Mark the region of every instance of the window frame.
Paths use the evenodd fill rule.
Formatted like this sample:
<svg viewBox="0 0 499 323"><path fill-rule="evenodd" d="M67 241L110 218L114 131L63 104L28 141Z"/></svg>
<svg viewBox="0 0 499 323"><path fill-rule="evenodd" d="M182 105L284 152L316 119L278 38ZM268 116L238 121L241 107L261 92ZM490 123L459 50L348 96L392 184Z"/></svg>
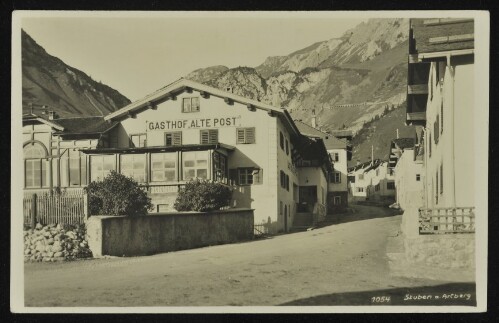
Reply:
<svg viewBox="0 0 499 323"><path fill-rule="evenodd" d="M91 155L89 160L90 162L90 169L89 167L90 175L90 182L97 181L97 179L94 179L94 169L92 169L92 166L96 165L95 160L95 159L99 158L102 162L102 168L101 172L103 176L99 181L102 181L112 170L116 171L117 167L116 160L116 155L112 154L101 154L97 155ZM113 169L110 169L106 175L104 175L104 158L109 156L113 157Z"/></svg>
<svg viewBox="0 0 499 323"><path fill-rule="evenodd" d="M200 132L200 144L218 144L219 142L219 133L218 129L201 129ZM207 133L208 138L207 141L208 142L203 142L203 133ZM215 133L216 133L216 140L214 143L212 140L212 134Z"/></svg>
<svg viewBox="0 0 499 323"><path fill-rule="evenodd" d="M168 132L165 132L164 135L164 145L167 147L181 146L182 144L182 131L172 131ZM169 146L168 143L168 138L167 138L170 134L172 136L171 140L172 142ZM179 143L175 143L175 139L179 139ZM175 135L179 135L179 138L175 138Z"/></svg>
<svg viewBox="0 0 499 323"><path fill-rule="evenodd" d="M387 182L386 185L387 190L393 190L397 189L395 187L395 182Z"/></svg>
<svg viewBox="0 0 499 323"><path fill-rule="evenodd" d="M119 164L120 166L119 173L125 176L133 178L136 181L140 184L144 184L147 183L147 159L146 154L120 154L119 157ZM143 168L139 171L141 172L136 174L136 170L134 167L135 162L135 158L139 156L144 159L143 160ZM131 168L129 168L132 172L128 171L125 173L123 173L123 164L124 166L123 158L131 158ZM136 177L136 175L143 176L143 181L139 181Z"/></svg>
<svg viewBox="0 0 499 323"><path fill-rule="evenodd" d="M210 179L209 166L210 159L211 155L208 150L202 150L198 151L186 151L182 152L182 159L181 157L182 163L181 162L182 180L185 181L189 181L195 179L202 179L204 178L200 177L197 176L198 170L206 170L206 180ZM192 167L186 167L185 165L186 157L185 159L185 154L191 154L189 153L193 153L196 155L196 159L194 159L194 166ZM197 163L198 161L202 161L205 159L198 159L197 154L201 154L199 153L205 153L206 155L206 166L204 167L198 167ZM186 178L185 174L186 168L189 169L193 169L195 172L195 176L191 178Z"/></svg>
<svg viewBox="0 0 499 323"><path fill-rule="evenodd" d="M149 157L149 181L153 183L163 182L170 183L179 182L179 166L178 159L179 157L177 152L162 152L160 153L151 153ZM166 179L164 172L172 169L175 171L174 179L170 181ZM153 173L156 172L163 172L163 180L155 180ZM173 168L169 167L164 167L164 161L173 161L175 165ZM162 164L162 168L154 168L153 165L154 162L159 162L160 160ZM154 156L162 156L162 158L157 160L153 160ZM169 158L165 159L164 156L170 156L174 158Z"/></svg>
<svg viewBox="0 0 499 323"><path fill-rule="evenodd" d="M200 97L198 96L193 96L189 97L186 97L182 98L181 107L181 112L184 113L189 113L200 112ZM193 99L197 99L197 110L193 110ZM190 103L189 108L189 110L185 109L185 103L188 99Z"/></svg>
<svg viewBox="0 0 499 323"><path fill-rule="evenodd" d="M255 144L256 142L256 128L254 127L238 127L240 128L236 128L236 144ZM239 132L242 131L243 136L242 141L240 139ZM252 133L252 137L248 138L248 133Z"/></svg>
<svg viewBox="0 0 499 323"><path fill-rule="evenodd" d="M129 139L130 147L136 148L147 147L147 133L132 133L134 134L130 134ZM133 137L135 137L138 136L139 138L139 146L135 146L135 144L133 141ZM143 142L143 146L140 145L141 141L142 140L140 140L143 135L145 138Z"/></svg>

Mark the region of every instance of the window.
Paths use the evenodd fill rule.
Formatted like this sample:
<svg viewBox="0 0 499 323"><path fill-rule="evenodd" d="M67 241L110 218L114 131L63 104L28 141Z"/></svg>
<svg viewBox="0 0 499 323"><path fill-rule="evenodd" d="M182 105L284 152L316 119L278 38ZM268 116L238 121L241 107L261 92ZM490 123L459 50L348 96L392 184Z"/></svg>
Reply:
<svg viewBox="0 0 499 323"><path fill-rule="evenodd" d="M375 184L375 191L380 191L380 184L379 182L376 186Z"/></svg>
<svg viewBox="0 0 499 323"><path fill-rule="evenodd" d="M203 144L214 144L218 143L218 129L211 129L209 130L200 130L200 143Z"/></svg>
<svg viewBox="0 0 499 323"><path fill-rule="evenodd" d="M333 204L336 205L341 205L341 196L334 196L333 200Z"/></svg>
<svg viewBox="0 0 499 323"><path fill-rule="evenodd" d="M440 124L439 115L437 115L434 124L434 140L435 144L438 144L439 140L439 136L440 132L439 128Z"/></svg>
<svg viewBox="0 0 499 323"><path fill-rule="evenodd" d="M208 151L195 151L193 152L182 152L183 164L183 180L187 181L195 178L204 179L208 178Z"/></svg>
<svg viewBox="0 0 499 323"><path fill-rule="evenodd" d="M287 139L285 141L285 150L287 155L289 155L289 143Z"/></svg>
<svg viewBox="0 0 499 323"><path fill-rule="evenodd" d="M444 193L443 192L443 162L440 166L440 194Z"/></svg>
<svg viewBox="0 0 499 323"><path fill-rule="evenodd" d="M227 167L226 169L227 161L227 157L217 152L213 152L213 168L214 180L217 181L224 183L227 183Z"/></svg>
<svg viewBox="0 0 499 323"><path fill-rule="evenodd" d="M178 131L174 132L169 132L165 133L165 146L177 146L182 145L182 133L181 131Z"/></svg>
<svg viewBox="0 0 499 323"><path fill-rule="evenodd" d="M151 156L151 181L156 182L160 181L173 182L178 180L177 171L177 153L152 153Z"/></svg>
<svg viewBox="0 0 499 323"><path fill-rule="evenodd" d="M441 118L440 133L443 133L443 120L444 108L443 101L442 99L441 106L441 114L440 112Z"/></svg>
<svg viewBox="0 0 499 323"><path fill-rule="evenodd" d="M49 171L50 163L49 159L45 159L47 153L46 152L45 147L38 143L30 143L24 147L23 153L25 160L25 187L29 188L40 187L48 187L50 184L50 173Z"/></svg>
<svg viewBox="0 0 499 323"><path fill-rule="evenodd" d="M280 132L280 146L283 151L284 149L284 136L282 132Z"/></svg>
<svg viewBox="0 0 499 323"><path fill-rule="evenodd" d="M255 143L255 129L256 128L253 127L249 128L239 128L236 130L237 134L237 144L251 144Z"/></svg>
<svg viewBox="0 0 499 323"><path fill-rule="evenodd" d="M336 171L332 173L330 177L330 181L333 183L341 183L341 172L336 172Z"/></svg>
<svg viewBox="0 0 499 323"><path fill-rule="evenodd" d="M91 181L101 181L109 174L111 170L115 170L115 155L96 155L91 157Z"/></svg>
<svg viewBox="0 0 499 323"><path fill-rule="evenodd" d="M120 173L128 177L132 177L136 181L139 183L143 183L146 182L146 168L145 170L146 161L145 154L129 154L125 155L120 155Z"/></svg>
<svg viewBox="0 0 499 323"><path fill-rule="evenodd" d="M359 180L363 180L364 178L364 174L359 174L358 177Z"/></svg>
<svg viewBox="0 0 499 323"><path fill-rule="evenodd" d="M70 149L68 150L69 158L69 186L75 186L86 185L87 180L86 177L86 156L77 150Z"/></svg>
<svg viewBox="0 0 499 323"><path fill-rule="evenodd" d="M357 187L357 192L364 192L364 188L362 187Z"/></svg>
<svg viewBox="0 0 499 323"><path fill-rule="evenodd" d="M429 134L428 147L429 153L429 157L431 157L432 153L432 146L431 137L431 133Z"/></svg>
<svg viewBox="0 0 499 323"><path fill-rule="evenodd" d="M435 178L436 178L436 183L434 191L435 191L435 204L438 204L438 193L439 181L439 177L438 170L437 170Z"/></svg>
<svg viewBox="0 0 499 323"><path fill-rule="evenodd" d="M390 190L394 190L395 188L395 183L393 182L387 182L387 189Z"/></svg>
<svg viewBox="0 0 499 323"><path fill-rule="evenodd" d="M288 175L283 171L281 169L280 174L280 180L281 188L286 189L288 192L289 190L289 175Z"/></svg>
<svg viewBox="0 0 499 323"><path fill-rule="evenodd" d="M134 147L146 147L147 135L145 134L133 134L130 136L131 146Z"/></svg>
<svg viewBox="0 0 499 323"><path fill-rule="evenodd" d="M253 184L253 169L249 168L240 168L239 170L238 168L238 173L239 185L249 185Z"/></svg>
<svg viewBox="0 0 499 323"><path fill-rule="evenodd" d="M182 102L182 112L186 113L193 112L199 112L200 110L200 104L199 97L193 97L189 98L184 98Z"/></svg>
<svg viewBox="0 0 499 323"><path fill-rule="evenodd" d="M334 162L339 162L339 153L332 153L332 158Z"/></svg>
<svg viewBox="0 0 499 323"><path fill-rule="evenodd" d="M420 174L416 174L416 181L420 181L421 177Z"/></svg>
<svg viewBox="0 0 499 323"><path fill-rule="evenodd" d="M280 203L279 210L279 214L282 215L283 213L283 205L282 201L278 202Z"/></svg>

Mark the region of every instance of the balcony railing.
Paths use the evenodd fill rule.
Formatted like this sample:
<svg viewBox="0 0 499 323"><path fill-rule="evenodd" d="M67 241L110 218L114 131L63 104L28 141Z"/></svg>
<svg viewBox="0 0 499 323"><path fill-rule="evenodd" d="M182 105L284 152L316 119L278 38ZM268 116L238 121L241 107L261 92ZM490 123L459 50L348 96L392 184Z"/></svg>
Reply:
<svg viewBox="0 0 499 323"><path fill-rule="evenodd" d="M426 120L426 112L409 112L411 113L407 113L406 119L408 120L406 121L422 121Z"/></svg>
<svg viewBox="0 0 499 323"><path fill-rule="evenodd" d="M411 84L413 85L408 85L407 94L428 94L428 85L426 84Z"/></svg>
<svg viewBox="0 0 499 323"><path fill-rule="evenodd" d="M475 233L475 218L474 207L457 207L455 208L423 208L419 209L419 234L442 234L465 233Z"/></svg>

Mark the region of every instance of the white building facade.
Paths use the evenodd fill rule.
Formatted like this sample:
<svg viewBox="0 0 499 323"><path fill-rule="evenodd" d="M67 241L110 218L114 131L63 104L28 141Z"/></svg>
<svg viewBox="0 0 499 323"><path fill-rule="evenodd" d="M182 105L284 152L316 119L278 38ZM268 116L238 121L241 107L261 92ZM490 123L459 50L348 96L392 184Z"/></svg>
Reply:
<svg viewBox="0 0 499 323"><path fill-rule="evenodd" d="M131 177L147 189L157 212L171 211L179 189L187 182L194 179L202 179L216 181L229 185L234 189L230 207L254 209L255 224L267 223L270 232L287 231L292 227L295 214L302 211L319 220L325 216L328 187L327 179L331 170L331 164L322 140L305 137L299 131L287 111L194 82L182 79L98 120L102 125L99 133L79 135L79 139L73 140L69 152L68 167L79 173L80 182L77 187L81 188L90 182L101 180L113 170ZM42 122L38 127L45 127L50 137L58 131L64 132L64 127L55 128L60 120L48 121L40 118ZM26 183L33 181L28 169L34 156L49 156L26 149ZM35 126L26 120L26 147L39 143L28 138L28 128ZM50 187L59 187L64 177L60 175ZM72 154L77 154L80 159L78 165L72 161ZM82 138L84 145L76 147L75 142ZM54 157L56 165L62 164L60 157ZM69 139L77 134L65 133ZM48 167L41 163L40 172ZM52 147L49 139L45 147ZM44 189L44 185L40 183L39 188ZM67 172L73 178L72 171Z"/></svg>

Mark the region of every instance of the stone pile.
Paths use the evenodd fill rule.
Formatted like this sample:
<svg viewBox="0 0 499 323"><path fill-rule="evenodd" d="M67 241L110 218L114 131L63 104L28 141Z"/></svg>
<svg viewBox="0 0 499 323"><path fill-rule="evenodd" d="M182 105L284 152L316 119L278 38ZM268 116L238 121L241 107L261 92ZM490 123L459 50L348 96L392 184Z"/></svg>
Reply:
<svg viewBox="0 0 499 323"><path fill-rule="evenodd" d="M24 257L25 261L46 262L51 262L69 260L73 260L77 258L83 258L92 257L92 254L85 239L85 227L82 225L69 227L65 227L61 225L50 225L44 226L38 223L34 229L29 229L24 231Z"/></svg>

